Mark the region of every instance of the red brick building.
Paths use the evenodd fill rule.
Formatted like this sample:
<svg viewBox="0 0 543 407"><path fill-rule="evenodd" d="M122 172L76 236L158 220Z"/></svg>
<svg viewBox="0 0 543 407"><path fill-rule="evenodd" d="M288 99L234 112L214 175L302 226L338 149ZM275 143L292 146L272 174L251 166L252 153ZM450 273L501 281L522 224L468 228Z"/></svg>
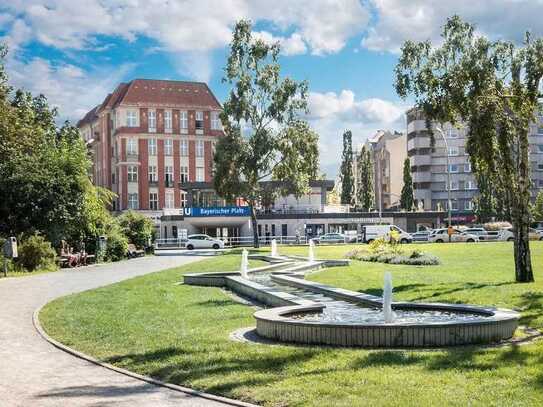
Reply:
<svg viewBox="0 0 543 407"><path fill-rule="evenodd" d="M219 118L221 105L205 83L176 81L136 79L128 83L121 83L101 104L90 111L77 125L90 147L93 157L92 177L95 184L113 190L118 196L112 210L138 209L157 219L163 214L187 206L187 194L180 186L186 183L210 183L212 179L212 158L215 140L223 134Z"/></svg>

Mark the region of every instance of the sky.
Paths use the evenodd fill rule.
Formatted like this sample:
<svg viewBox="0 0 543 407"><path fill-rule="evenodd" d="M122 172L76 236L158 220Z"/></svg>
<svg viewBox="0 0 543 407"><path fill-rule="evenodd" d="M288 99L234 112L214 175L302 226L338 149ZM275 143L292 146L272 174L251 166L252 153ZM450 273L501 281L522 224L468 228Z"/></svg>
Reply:
<svg viewBox="0 0 543 407"><path fill-rule="evenodd" d="M229 90L221 81L233 25L238 19L247 18L254 22L254 34L267 41L279 41L282 47L281 62L283 75L310 82L308 122L320 134L321 170L331 179L337 174L341 154L342 134L347 129L352 131L355 148L380 129L405 131L405 113L411 102L399 99L393 88L393 72L402 43L407 40L431 40L438 43L441 29L447 18L455 14L476 25L478 33L494 39L505 39L520 42L528 29L536 36L543 36L543 0L269 0L0 0L0 41L8 45L9 53L5 61L12 86L47 95L51 104L58 107L61 121L68 119L75 122L113 90L119 82L139 78L194 80L207 82L220 101L225 100Z"/></svg>

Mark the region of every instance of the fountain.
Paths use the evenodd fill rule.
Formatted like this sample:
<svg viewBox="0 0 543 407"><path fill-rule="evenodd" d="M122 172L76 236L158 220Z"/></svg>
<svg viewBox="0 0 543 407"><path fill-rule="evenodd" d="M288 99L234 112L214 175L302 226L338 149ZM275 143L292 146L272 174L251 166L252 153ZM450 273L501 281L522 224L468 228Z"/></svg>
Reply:
<svg viewBox="0 0 543 407"><path fill-rule="evenodd" d="M386 323L390 323L394 322L395 315L392 309L392 276L390 272L386 272L384 276L384 285L382 303L382 308L383 318Z"/></svg>
<svg viewBox="0 0 543 407"><path fill-rule="evenodd" d="M277 247L277 243L275 239L272 239L271 242L271 255L272 257L276 257L278 256Z"/></svg>
<svg viewBox="0 0 543 407"><path fill-rule="evenodd" d="M312 264L315 260L314 249L315 245L313 240L311 238L309 241L308 257L308 261Z"/></svg>
<svg viewBox="0 0 543 407"><path fill-rule="evenodd" d="M242 250L242 255L240 271L242 277L246 279L248 279L248 251L245 249Z"/></svg>

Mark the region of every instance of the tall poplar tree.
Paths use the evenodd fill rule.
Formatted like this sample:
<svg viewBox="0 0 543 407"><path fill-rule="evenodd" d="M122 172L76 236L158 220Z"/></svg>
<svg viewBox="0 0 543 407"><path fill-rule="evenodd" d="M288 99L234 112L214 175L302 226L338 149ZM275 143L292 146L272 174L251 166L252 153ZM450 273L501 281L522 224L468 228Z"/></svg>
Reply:
<svg viewBox="0 0 543 407"><path fill-rule="evenodd" d="M343 148L342 161L340 171L342 188L341 193L341 204L346 205L353 205L354 201L354 187L353 164L352 134L349 129L343 133Z"/></svg>
<svg viewBox="0 0 543 407"><path fill-rule="evenodd" d="M357 172L356 176L357 184L357 198L358 206L364 211L368 211L372 209L375 203L374 180L374 166L370 151L364 146L357 156Z"/></svg>
<svg viewBox="0 0 543 407"><path fill-rule="evenodd" d="M400 205L403 210L409 211L413 210L414 202L413 179L412 179L410 159L406 157L404 161L403 172L403 185L401 193L400 201Z"/></svg>
<svg viewBox="0 0 543 407"><path fill-rule="evenodd" d="M461 121L468 125L466 150L470 157L474 173L483 174L494 184L506 211L510 213L515 235L514 247L515 277L517 282L530 282L534 280L529 244L530 204L529 128L535 117L541 95L540 86L543 75L543 39L533 39L528 32L522 47L506 41L493 41L476 33L473 26L455 15L445 24L440 45L434 48L429 40L417 43L410 41L404 43L395 73L395 88L400 97L414 96L417 107L426 113L428 130L432 133L431 121L457 123Z"/></svg>

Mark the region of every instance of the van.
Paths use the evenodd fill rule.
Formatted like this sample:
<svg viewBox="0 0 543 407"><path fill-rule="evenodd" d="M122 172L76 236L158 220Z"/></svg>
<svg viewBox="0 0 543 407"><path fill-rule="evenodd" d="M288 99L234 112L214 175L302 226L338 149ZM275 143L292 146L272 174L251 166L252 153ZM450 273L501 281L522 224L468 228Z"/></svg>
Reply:
<svg viewBox="0 0 543 407"><path fill-rule="evenodd" d="M387 240L389 240L391 231L396 231L399 235L399 239L400 243L412 243L412 236L398 227L394 225L368 225L363 228L363 239L366 243L370 243L375 239L384 237Z"/></svg>

